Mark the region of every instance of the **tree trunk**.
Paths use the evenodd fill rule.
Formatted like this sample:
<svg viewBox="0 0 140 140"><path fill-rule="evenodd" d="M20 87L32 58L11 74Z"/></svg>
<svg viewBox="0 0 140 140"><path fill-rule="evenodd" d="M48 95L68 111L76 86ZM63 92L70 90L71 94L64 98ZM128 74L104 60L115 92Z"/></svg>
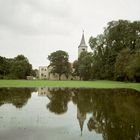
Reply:
<svg viewBox="0 0 140 140"><path fill-rule="evenodd" d="M59 80L61 80L61 75L59 73Z"/></svg>

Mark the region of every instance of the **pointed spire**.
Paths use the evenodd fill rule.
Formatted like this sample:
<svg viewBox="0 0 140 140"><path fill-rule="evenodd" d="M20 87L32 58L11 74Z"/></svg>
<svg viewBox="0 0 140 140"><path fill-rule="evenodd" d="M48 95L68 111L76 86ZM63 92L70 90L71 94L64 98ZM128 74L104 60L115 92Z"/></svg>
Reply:
<svg viewBox="0 0 140 140"><path fill-rule="evenodd" d="M79 108L77 106L77 118L79 122L81 134L82 137L82 134L83 130L84 122L86 119L86 113L84 113L80 112Z"/></svg>
<svg viewBox="0 0 140 140"><path fill-rule="evenodd" d="M84 31L83 32L82 37L80 45L85 45L85 42Z"/></svg>
<svg viewBox="0 0 140 140"><path fill-rule="evenodd" d="M84 30L83 31L82 37L79 47L84 47L82 46L87 47L86 43L85 43Z"/></svg>
<svg viewBox="0 0 140 140"><path fill-rule="evenodd" d="M83 128L84 122L84 121L79 120L79 122L81 133L81 137L82 135Z"/></svg>

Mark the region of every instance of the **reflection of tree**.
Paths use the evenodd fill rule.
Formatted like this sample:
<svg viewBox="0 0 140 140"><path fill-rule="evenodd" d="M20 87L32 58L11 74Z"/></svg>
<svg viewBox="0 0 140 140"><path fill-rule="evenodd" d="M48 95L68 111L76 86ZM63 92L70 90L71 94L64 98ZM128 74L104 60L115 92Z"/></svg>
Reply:
<svg viewBox="0 0 140 140"><path fill-rule="evenodd" d="M70 96L69 91L68 89L56 88L51 88L50 87L49 92L52 96L51 97L50 102L47 106L47 107L50 111L55 113L58 114L62 114L66 112L68 108L67 106L69 99L70 101Z"/></svg>
<svg viewBox="0 0 140 140"><path fill-rule="evenodd" d="M90 89L84 89L76 88L78 89L73 89L73 91L75 95L73 98L73 101L76 105L77 103L77 106L79 109L81 113L86 113L91 111L91 102L93 102L89 99L91 99L91 95L89 94L93 91Z"/></svg>
<svg viewBox="0 0 140 140"><path fill-rule="evenodd" d="M102 91L99 91L98 95L95 91L92 97L93 103L91 104L92 108L93 115L90 119L88 123L88 127L90 131L94 130L98 133L102 133L105 140L127 140L134 140L137 138L136 137L140 136L140 119L139 121L140 113L140 97L138 92L131 90L106 90ZM107 93L104 92L106 91Z"/></svg>
<svg viewBox="0 0 140 140"><path fill-rule="evenodd" d="M91 118L89 120L87 125L89 130L90 131L94 130L96 133L100 133L103 135L103 139L106 140L136 140L140 139L140 94L138 91L127 89L82 89L78 88L73 89L58 88L54 88L48 89L48 90L50 102L47 106L48 109L52 112L53 112L57 114L61 114L66 112L68 108L67 105L70 100L72 100L75 105L77 105L77 118L82 132L83 128L84 122L86 118L86 114L88 113L92 114Z"/></svg>
<svg viewBox="0 0 140 140"><path fill-rule="evenodd" d="M32 93L33 89L25 88L9 88L11 89L7 88L1 88L0 91L0 106L4 104L12 103L12 104L18 108L21 108L26 104L28 100L31 96L31 91Z"/></svg>

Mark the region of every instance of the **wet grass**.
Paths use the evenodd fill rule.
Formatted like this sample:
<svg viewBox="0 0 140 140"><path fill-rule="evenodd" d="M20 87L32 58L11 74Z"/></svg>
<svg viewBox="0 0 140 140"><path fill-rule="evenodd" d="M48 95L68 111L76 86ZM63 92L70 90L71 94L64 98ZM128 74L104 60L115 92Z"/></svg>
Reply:
<svg viewBox="0 0 140 140"><path fill-rule="evenodd" d="M128 88L135 89L139 91L140 91L140 83L129 83L125 82L109 81L105 80L89 81L57 81L41 80L0 80L0 87L77 87L94 88Z"/></svg>

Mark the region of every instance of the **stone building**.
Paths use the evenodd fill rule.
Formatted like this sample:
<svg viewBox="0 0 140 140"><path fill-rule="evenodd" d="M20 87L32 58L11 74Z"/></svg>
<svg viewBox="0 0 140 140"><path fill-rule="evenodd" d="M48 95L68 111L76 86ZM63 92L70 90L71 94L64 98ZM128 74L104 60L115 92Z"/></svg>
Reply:
<svg viewBox="0 0 140 140"><path fill-rule="evenodd" d="M48 70L48 66L40 66L39 69L39 79L47 79L48 77L48 73L49 75Z"/></svg>
<svg viewBox="0 0 140 140"><path fill-rule="evenodd" d="M51 71L51 66L40 66L39 69L39 79L54 80L59 80L59 75L57 74L52 74ZM78 47L78 58L82 52L87 52L88 47L85 42L84 32L83 32L80 44ZM68 79L64 73L61 77L61 80L79 80L79 77L77 76L72 76L71 73L68 77ZM71 62L71 67L73 71L73 65Z"/></svg>
<svg viewBox="0 0 140 140"><path fill-rule="evenodd" d="M42 79L46 80L44 79L49 80L59 80L59 76L56 72L55 74L51 73L51 66L40 66L39 69L39 79ZM72 77L74 76L70 75L69 74L68 79L65 74L62 74L61 76L61 80L73 80L78 78L76 77Z"/></svg>

